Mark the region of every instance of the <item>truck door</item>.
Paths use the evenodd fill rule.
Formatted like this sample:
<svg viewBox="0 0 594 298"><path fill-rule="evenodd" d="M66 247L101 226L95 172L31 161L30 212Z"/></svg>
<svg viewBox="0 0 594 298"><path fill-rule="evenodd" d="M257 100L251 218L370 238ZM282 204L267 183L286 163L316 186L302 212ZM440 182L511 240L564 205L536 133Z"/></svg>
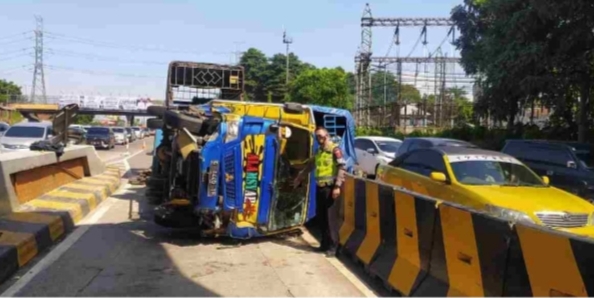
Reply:
<svg viewBox="0 0 594 298"><path fill-rule="evenodd" d="M311 174L305 176L301 184L295 188L292 183L306 163L304 161L308 160L312 156L312 143L311 131L290 124L283 124L281 130L290 131L281 138L277 134L275 145L278 153L276 158L274 178L274 194L271 201L270 208L270 214L268 218L268 232L272 233L297 227L302 226L309 217L310 209L312 205L310 201L315 197L310 194L315 193L315 187L312 187Z"/></svg>

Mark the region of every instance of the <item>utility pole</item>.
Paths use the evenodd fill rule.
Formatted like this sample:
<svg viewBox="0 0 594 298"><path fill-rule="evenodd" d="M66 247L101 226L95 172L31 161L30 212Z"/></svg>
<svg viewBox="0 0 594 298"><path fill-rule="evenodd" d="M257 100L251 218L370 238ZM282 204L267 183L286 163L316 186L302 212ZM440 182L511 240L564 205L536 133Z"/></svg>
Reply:
<svg viewBox="0 0 594 298"><path fill-rule="evenodd" d="M246 43L244 42L237 42L233 43L235 44L235 64L238 65L240 64L241 55L243 52L239 50L238 44L239 45Z"/></svg>
<svg viewBox="0 0 594 298"><path fill-rule="evenodd" d="M286 44L286 85L288 89L289 79L289 52L290 44L294 43L293 42L292 38L288 37L287 37L286 33L286 29L283 34L283 43Z"/></svg>
<svg viewBox="0 0 594 298"><path fill-rule="evenodd" d="M43 60L43 20L41 16L35 16L36 21L35 40L35 60L31 93L30 101L35 101L36 92L39 91L41 92L44 103L47 103Z"/></svg>

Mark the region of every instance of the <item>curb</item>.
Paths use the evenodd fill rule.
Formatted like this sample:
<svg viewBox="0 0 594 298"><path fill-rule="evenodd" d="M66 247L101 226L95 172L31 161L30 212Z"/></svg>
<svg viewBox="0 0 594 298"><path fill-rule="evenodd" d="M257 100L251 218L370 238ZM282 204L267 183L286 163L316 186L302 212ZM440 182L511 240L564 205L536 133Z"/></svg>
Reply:
<svg viewBox="0 0 594 298"><path fill-rule="evenodd" d="M108 166L102 174L90 177L86 177L62 186L22 205L22 210L0 217L0 283L4 281L20 268L26 265L41 252L53 245L74 229L75 225L119 188L121 184L121 169L117 166Z"/></svg>

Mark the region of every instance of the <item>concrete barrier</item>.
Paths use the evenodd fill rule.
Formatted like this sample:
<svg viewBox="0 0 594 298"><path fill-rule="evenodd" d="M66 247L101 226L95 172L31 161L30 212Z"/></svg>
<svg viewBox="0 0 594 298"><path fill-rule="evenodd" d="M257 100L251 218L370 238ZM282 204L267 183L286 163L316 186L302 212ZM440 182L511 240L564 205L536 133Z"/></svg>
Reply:
<svg viewBox="0 0 594 298"><path fill-rule="evenodd" d="M343 195L340 200L341 209L340 241L342 250L363 266L367 273L382 280L386 286L406 296L566 296L586 297L594 295L594 258L590 257L594 249L594 240L540 226L519 224L511 225L505 221L481 212L445 202L378 182L349 176L346 181Z"/></svg>
<svg viewBox="0 0 594 298"><path fill-rule="evenodd" d="M93 147L84 145L79 145L65 148L64 154L58 160L54 152L26 151L4 153L0 154L0 215L5 215L18 210L21 205L64 184L86 177L101 174L106 168Z"/></svg>
<svg viewBox="0 0 594 298"><path fill-rule="evenodd" d="M58 164L54 153L38 152L17 152L0 155L0 179L3 179L0 194L0 200L3 212L0 216L0 283L17 270L27 264L41 252L60 240L73 229L76 224L120 187L121 170L117 165L105 167L91 146L75 146L66 149Z"/></svg>

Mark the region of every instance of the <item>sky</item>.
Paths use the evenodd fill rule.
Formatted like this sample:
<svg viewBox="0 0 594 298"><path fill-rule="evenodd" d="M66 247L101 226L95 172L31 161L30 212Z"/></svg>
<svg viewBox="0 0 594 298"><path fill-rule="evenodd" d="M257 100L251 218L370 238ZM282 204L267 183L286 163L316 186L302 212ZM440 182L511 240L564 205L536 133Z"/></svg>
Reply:
<svg viewBox="0 0 594 298"><path fill-rule="evenodd" d="M43 17L45 82L48 96L69 93L104 95L132 95L163 99L165 95L167 64L174 60L219 63L235 63L238 51L244 51L251 47L260 49L268 56L286 51L282 42L283 28L292 39L291 49L301 60L320 67L341 67L349 71L354 71L354 58L361 40L360 20L365 4L369 2L374 17L448 17L453 7L463 0L327 0L275 1L269 0L247 1L234 0L206 1L129 1L104 0L100 1L60 1L0 0L0 78L18 83L27 94L32 86L35 15ZM425 56L436 49L446 39L448 28L429 28L426 47L418 43L421 27L400 28L400 46L392 46L394 28L374 27L373 32L373 56L400 55ZM411 84L417 70L414 65L404 65L405 76ZM446 40L441 48L450 55L460 56ZM433 76L433 66L420 65L419 73ZM454 75L464 74L460 66L447 70ZM417 80L417 86L428 93L431 88Z"/></svg>

